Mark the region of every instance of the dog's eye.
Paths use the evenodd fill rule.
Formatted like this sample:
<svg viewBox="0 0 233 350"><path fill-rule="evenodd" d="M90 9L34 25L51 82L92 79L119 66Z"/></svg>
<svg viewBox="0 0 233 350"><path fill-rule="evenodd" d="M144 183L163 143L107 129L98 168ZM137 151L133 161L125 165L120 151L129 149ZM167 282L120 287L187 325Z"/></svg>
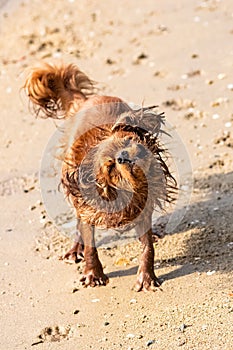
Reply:
<svg viewBox="0 0 233 350"><path fill-rule="evenodd" d="M105 161L104 164L104 165L108 167L113 165L114 161L113 159L109 159Z"/></svg>
<svg viewBox="0 0 233 350"><path fill-rule="evenodd" d="M147 155L147 152L144 146L140 144L138 144L137 149L138 147L137 157L142 159L143 158Z"/></svg>
<svg viewBox="0 0 233 350"><path fill-rule="evenodd" d="M125 119L125 124L130 125L131 125L131 120L130 116L126 116Z"/></svg>
<svg viewBox="0 0 233 350"><path fill-rule="evenodd" d="M51 90L52 89L55 87L55 80L53 75L49 74L48 77L48 86Z"/></svg>

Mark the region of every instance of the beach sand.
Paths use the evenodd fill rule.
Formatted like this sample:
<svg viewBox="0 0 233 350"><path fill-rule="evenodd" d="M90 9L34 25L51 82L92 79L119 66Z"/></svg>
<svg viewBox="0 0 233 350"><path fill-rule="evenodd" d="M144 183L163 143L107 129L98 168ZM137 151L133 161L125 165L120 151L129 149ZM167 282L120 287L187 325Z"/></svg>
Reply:
<svg viewBox="0 0 233 350"><path fill-rule="evenodd" d="M233 348L233 287L232 283L233 233L233 157L233 74L233 5L231 0L187 1L166 0L157 2L151 0L107 1L42 1L34 0L29 3L19 1L1 8L0 64L1 146L0 169L1 220L0 243L0 350L47 349L94 349L115 350L158 349L229 350ZM182 219L155 247L155 273L165 281L157 292L137 293L132 290L140 257L140 245L136 242L107 249L100 248L100 257L111 282L105 287L84 289L79 283L82 267L58 259L73 242L58 231L46 212L40 193L39 174L42 155L49 139L56 129L53 121L36 119L29 113L27 100L21 90L28 68L41 60L58 60L75 63L98 83L104 93L121 97L125 100L140 105L159 104L159 110L165 112L168 125L179 142L172 150L181 179L183 200L174 210Z"/></svg>

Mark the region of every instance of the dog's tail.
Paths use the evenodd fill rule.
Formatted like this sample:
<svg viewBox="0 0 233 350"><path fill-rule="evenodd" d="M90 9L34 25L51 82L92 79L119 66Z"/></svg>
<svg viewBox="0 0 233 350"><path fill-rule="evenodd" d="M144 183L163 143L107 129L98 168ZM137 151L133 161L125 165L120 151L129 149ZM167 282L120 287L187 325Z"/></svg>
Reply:
<svg viewBox="0 0 233 350"><path fill-rule="evenodd" d="M53 64L44 63L37 67L33 68L29 74L23 87L26 91L32 105L34 113L38 116L46 118L48 117L58 119L66 118L79 110L84 102L88 99L88 97L94 94L94 82L85 75L78 67L73 64L67 64L69 65L61 64L57 65Z"/></svg>

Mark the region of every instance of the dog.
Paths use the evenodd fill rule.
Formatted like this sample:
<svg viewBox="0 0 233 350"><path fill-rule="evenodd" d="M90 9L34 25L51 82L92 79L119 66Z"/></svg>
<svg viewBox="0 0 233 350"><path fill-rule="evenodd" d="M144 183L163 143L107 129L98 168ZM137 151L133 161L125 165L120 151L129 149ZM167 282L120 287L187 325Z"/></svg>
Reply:
<svg viewBox="0 0 233 350"><path fill-rule="evenodd" d="M69 126L66 130L66 137L63 141L63 163L61 175L61 183L75 210L77 219L77 238L71 250L65 254L64 259L72 258L78 262L82 256L86 262L81 281L84 286L106 285L110 279L104 274L95 243L95 228L112 229L119 230L123 236L125 230L134 228L142 244L142 254L135 286L136 291L154 290L161 285L154 272L154 254L152 224L152 212L158 208L163 208L165 203L173 201L173 195L176 191L176 182L165 161L166 153L159 139L164 121L164 113L156 113L156 106L133 108L120 98L112 96L103 96L97 93L94 82L74 64L54 63L42 63L39 67L32 68L26 79L24 86L32 108L33 114L45 118L61 119L68 120Z"/></svg>

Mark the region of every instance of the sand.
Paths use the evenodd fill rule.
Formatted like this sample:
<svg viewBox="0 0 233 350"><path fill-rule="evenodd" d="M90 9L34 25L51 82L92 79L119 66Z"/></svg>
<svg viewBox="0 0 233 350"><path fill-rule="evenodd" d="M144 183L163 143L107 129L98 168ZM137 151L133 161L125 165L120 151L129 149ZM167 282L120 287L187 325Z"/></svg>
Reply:
<svg viewBox="0 0 233 350"><path fill-rule="evenodd" d="M187 1L166 0L157 2L151 0L135 1L43 1L34 0L30 2L12 2L1 8L0 21L0 82L1 128L0 187L1 203L0 260L0 350L45 349L102 349L106 350L121 349L174 349L229 350L233 348L233 286L232 282L233 232L232 212L233 208L233 130L233 78L232 74L233 50L233 5L231 0ZM99 84L103 92L121 97L127 101L142 105L159 104L159 110L165 112L168 126L174 137L169 146L180 177L182 200L174 208L175 218L179 218L177 225L172 223L168 234L155 245L155 269L157 275L165 281L155 293L137 293L132 290L140 256L140 246L137 242L99 250L101 259L111 282L105 287L84 289L79 283L82 266L66 263L58 259L72 243L70 239L60 233L47 213L40 193L39 174L43 152L56 127L52 121L36 119L30 115L26 98L21 90L28 67L40 61L58 59L76 63Z"/></svg>

